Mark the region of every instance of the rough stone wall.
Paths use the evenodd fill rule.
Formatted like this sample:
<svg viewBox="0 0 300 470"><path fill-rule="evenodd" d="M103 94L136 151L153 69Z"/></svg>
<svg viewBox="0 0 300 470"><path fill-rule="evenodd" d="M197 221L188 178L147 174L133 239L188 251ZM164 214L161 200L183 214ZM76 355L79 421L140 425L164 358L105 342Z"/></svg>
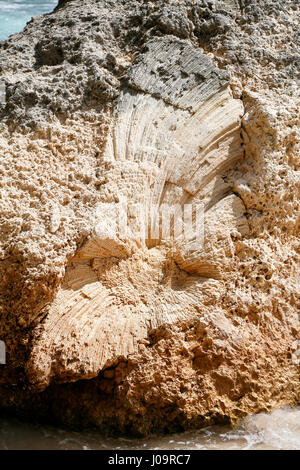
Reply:
<svg viewBox="0 0 300 470"><path fill-rule="evenodd" d="M94 425L107 431L140 433L173 430L235 420L249 414L299 402L299 366L296 353L299 343L300 165L299 142L299 7L296 2L244 1L71 1L60 2L54 13L33 19L22 32L0 43L0 79L6 84L6 103L0 106L0 273L0 337L7 345L7 366L0 365L0 402L2 409L27 413L72 424ZM188 243L177 240L172 244L150 238L145 245L110 234L111 207L124 196L133 203L148 199L155 203L205 204L205 245L193 251ZM101 222L95 220L100 210Z"/></svg>

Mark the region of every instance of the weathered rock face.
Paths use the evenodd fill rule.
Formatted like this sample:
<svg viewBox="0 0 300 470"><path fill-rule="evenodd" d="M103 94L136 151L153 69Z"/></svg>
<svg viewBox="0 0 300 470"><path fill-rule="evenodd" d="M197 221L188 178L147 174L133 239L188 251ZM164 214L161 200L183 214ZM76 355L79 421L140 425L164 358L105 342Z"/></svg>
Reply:
<svg viewBox="0 0 300 470"><path fill-rule="evenodd" d="M18 411L74 424L92 424L111 431L145 433L153 431L175 430L217 422L233 421L247 414L299 402L299 291L300 165L299 142L299 10L293 2L220 1L87 1L62 1L54 13L33 19L22 32L0 43L0 77L6 88L6 101L0 108L1 187L0 232L1 307L0 337L7 345L7 365L0 365L0 404L3 410ZM115 215L126 200L127 224L138 225L137 207L175 208L171 239L164 236L163 228L155 232L152 218L144 235L114 226ZM186 206L204 211L204 242L195 244L195 234L174 229Z"/></svg>

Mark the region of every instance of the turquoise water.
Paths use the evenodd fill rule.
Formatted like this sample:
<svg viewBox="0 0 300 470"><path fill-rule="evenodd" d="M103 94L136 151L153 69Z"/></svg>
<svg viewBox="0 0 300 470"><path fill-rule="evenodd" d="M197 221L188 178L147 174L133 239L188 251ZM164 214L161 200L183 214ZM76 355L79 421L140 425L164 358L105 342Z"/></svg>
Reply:
<svg viewBox="0 0 300 470"><path fill-rule="evenodd" d="M59 0L0 0L0 41L12 34L21 31L29 20L34 16L50 12L54 9Z"/></svg>

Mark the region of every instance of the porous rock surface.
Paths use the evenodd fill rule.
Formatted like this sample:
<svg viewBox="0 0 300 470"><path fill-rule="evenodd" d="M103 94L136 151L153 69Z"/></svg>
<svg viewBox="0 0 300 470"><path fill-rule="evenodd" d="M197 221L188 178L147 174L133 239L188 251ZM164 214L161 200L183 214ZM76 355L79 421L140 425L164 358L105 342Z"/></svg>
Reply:
<svg viewBox="0 0 300 470"><path fill-rule="evenodd" d="M110 432L143 434L191 428L218 422L233 422L247 414L299 403L300 215L299 91L300 65L299 7L296 2L242 0L206 1L62 0L53 13L35 18L19 33L0 43L0 78L6 89L6 101L0 105L0 273L0 337L7 346L7 365L0 365L0 405L2 410L75 425L93 425ZM144 238L126 236L113 227L112 221L122 201L126 201L130 223L136 224L136 204L177 207L174 220L185 205L204 207L204 243L195 245L192 237L174 234L171 240L150 231Z"/></svg>

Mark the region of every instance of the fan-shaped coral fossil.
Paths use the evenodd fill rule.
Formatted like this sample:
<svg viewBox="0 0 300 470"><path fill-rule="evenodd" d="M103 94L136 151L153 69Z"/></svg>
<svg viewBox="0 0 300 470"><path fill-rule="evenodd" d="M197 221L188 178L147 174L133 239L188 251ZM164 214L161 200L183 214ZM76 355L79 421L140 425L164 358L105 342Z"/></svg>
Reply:
<svg viewBox="0 0 300 470"><path fill-rule="evenodd" d="M195 316L198 296L204 279L218 277L218 263L222 262L209 243L215 237L221 252L225 247L227 235L233 230L245 235L247 227L243 204L222 181L221 175L243 156L240 128L243 107L241 101L233 98L229 88L226 73L218 71L208 58L186 42L173 38L151 40L146 46L146 51L137 57L126 78L126 83L116 104L99 177L107 181L100 187L101 205L98 231L72 259L66 269L66 276L41 328L27 367L32 383L47 386L51 377L64 381L93 377L120 357L126 357L137 349L138 341L147 337L150 330L160 325ZM119 239L117 234L109 231L114 209L110 202L123 198L131 205L140 202L161 206L166 203L171 205L204 204L206 210L205 229L208 242L190 250L189 239L170 247L158 242L151 248L151 235L143 248L134 240Z"/></svg>

